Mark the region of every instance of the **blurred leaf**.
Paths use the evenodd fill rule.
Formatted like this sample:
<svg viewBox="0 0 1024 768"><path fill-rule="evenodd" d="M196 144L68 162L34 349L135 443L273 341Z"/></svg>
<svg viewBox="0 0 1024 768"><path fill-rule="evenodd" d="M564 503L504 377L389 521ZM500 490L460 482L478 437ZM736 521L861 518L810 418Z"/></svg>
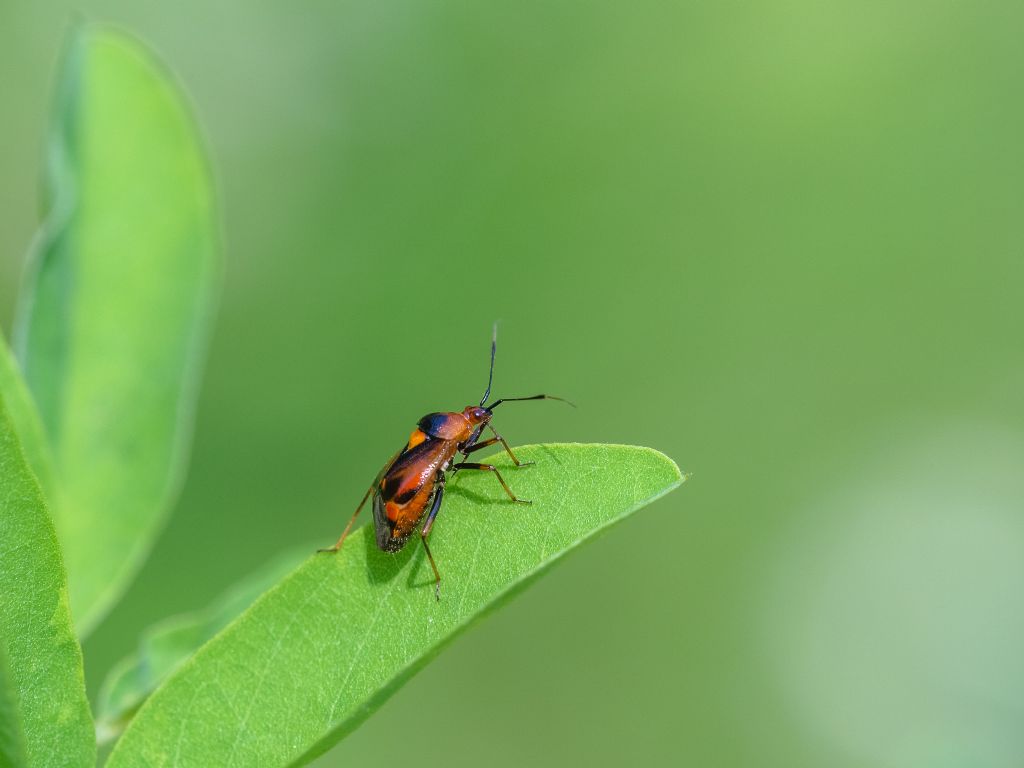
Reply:
<svg viewBox="0 0 1024 768"><path fill-rule="evenodd" d="M279 554L260 569L234 585L207 608L171 617L149 628L143 635L137 652L116 665L108 675L100 692L97 704L97 732L101 743L115 738L126 726L148 695L153 691L203 644L214 636L251 605L256 598L283 578L308 556L315 546L304 546Z"/></svg>
<svg viewBox="0 0 1024 768"><path fill-rule="evenodd" d="M0 396L6 405L9 417L19 439L22 450L41 487L48 502L53 498L54 494L52 467L50 451L35 405L18 368L4 340L0 336Z"/></svg>
<svg viewBox="0 0 1024 768"><path fill-rule="evenodd" d="M180 484L191 425L199 368L220 269L216 218L210 176L194 123L174 82L139 42L104 27L85 26L76 33L65 58L48 156L46 215L21 301L16 338L17 350L51 444L59 490L53 514L68 566L72 610L80 635L86 634L122 592L146 553Z"/></svg>
<svg viewBox="0 0 1024 768"><path fill-rule="evenodd" d="M0 670L0 678L9 676L9 686L0 681L0 710L4 724L0 729L0 754L7 753L13 761L23 745L28 766L92 766L95 761L95 741L93 725L85 693L81 651L73 632L68 607L64 572L56 538L40 489L25 460L3 402L0 401L0 534L0 653L6 660L6 670ZM12 728L22 732L7 737Z"/></svg>
<svg viewBox="0 0 1024 768"><path fill-rule="evenodd" d="M652 449L608 445L542 445L517 449L523 459L537 461L537 467L504 470L508 482L531 506L510 504L490 473L461 472L452 481L430 542L443 577L441 602L434 600L434 579L418 542L413 541L394 556L377 550L371 525L351 535L340 554L317 554L260 599L234 623L205 646L148 700L114 749L108 768L155 764L169 766L281 766L305 764L328 749L363 720L462 629L512 595L580 542L678 486L684 480L673 461Z"/></svg>

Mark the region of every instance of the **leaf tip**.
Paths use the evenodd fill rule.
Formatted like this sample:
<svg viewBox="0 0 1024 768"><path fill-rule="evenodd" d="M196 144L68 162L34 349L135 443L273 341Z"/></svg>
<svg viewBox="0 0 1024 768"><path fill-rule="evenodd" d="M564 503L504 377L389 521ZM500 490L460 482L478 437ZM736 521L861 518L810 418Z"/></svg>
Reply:
<svg viewBox="0 0 1024 768"><path fill-rule="evenodd" d="M671 490L681 485L689 480L693 473L688 471L681 470L677 463L670 457L657 449L645 446L635 446L636 450L647 453L665 469L669 472L673 479L673 481L667 490Z"/></svg>

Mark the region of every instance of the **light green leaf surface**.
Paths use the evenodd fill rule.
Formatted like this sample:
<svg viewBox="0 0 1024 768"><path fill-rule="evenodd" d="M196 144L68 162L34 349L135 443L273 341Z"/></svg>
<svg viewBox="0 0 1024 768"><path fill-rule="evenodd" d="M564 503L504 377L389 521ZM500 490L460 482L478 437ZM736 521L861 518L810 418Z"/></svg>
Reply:
<svg viewBox="0 0 1024 768"><path fill-rule="evenodd" d="M315 554L187 662L145 703L116 746L108 768L160 765L166 768L214 766L229 768L303 765L341 739L466 626L526 584L573 547L679 485L684 480L673 461L651 449L608 445L554 445L517 448L520 459L537 461L536 466L511 469L505 457L494 457L512 488L533 505L512 505L490 473L460 472L452 480L430 541L443 578L440 603L434 600L434 580L419 543L414 540L395 556L376 549L372 527L366 525L350 537L339 554ZM324 538L327 545L345 522L340 515Z"/></svg>
<svg viewBox="0 0 1024 768"><path fill-rule="evenodd" d="M308 545L289 550L274 557L261 568L234 585L207 608L170 617L151 627L143 633L136 653L115 665L104 682L98 698L96 716L98 737L101 743L114 739L125 727L146 698L205 642L212 638L252 604L255 599L283 578L309 555L317 547Z"/></svg>
<svg viewBox="0 0 1024 768"><path fill-rule="evenodd" d="M53 504L54 519L65 553L73 612L80 635L88 632L123 590L149 548L179 484L190 434L200 361L220 271L218 236L210 176L193 120L170 76L137 41L106 27L86 26L77 31L65 57L51 138L48 145L46 214L21 297L15 345L52 448L55 474L60 490Z"/></svg>
<svg viewBox="0 0 1024 768"><path fill-rule="evenodd" d="M6 405L8 414L19 440L23 452L41 487L48 502L55 496L55 490L53 483L52 460L48 443L34 403L16 363L1 335L0 337L0 397Z"/></svg>
<svg viewBox="0 0 1024 768"><path fill-rule="evenodd" d="M57 767L68 768L91 767L95 761L94 731L85 692L81 651L73 632L68 608L65 576L56 538L40 488L25 459L6 409L0 400L0 586L0 653L4 658L9 682L0 698L0 713L11 713L15 719L3 727L14 735L0 735L0 755L5 749L14 761L22 748L29 768Z"/></svg>

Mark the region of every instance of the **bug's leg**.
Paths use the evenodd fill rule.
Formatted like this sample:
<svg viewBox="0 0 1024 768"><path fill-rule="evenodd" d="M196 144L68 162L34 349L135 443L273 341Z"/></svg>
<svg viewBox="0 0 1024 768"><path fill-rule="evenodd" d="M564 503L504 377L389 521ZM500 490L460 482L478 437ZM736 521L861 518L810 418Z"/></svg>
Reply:
<svg viewBox="0 0 1024 768"><path fill-rule="evenodd" d="M466 456L476 451L490 446L498 442L498 438L492 438L481 442L468 445L461 452Z"/></svg>
<svg viewBox="0 0 1024 768"><path fill-rule="evenodd" d="M493 472L501 485L512 501L516 503L529 504L533 502L527 500L519 499L510 489L495 466L487 464L464 462L453 464L453 469L467 469L487 471Z"/></svg>
<svg viewBox="0 0 1024 768"><path fill-rule="evenodd" d="M475 444L481 437L484 426L480 425L475 429L467 443L467 447Z"/></svg>
<svg viewBox="0 0 1024 768"><path fill-rule="evenodd" d="M536 462L520 462L514 454L506 441L492 426L488 425L488 427L494 433L494 437L467 447L463 452L466 456L475 451L490 446L499 441L514 463L517 467L533 465Z"/></svg>
<svg viewBox="0 0 1024 768"><path fill-rule="evenodd" d="M329 548L323 548L318 550L318 552L336 552L340 549L361 509L365 504L371 493L375 489L372 485L366 492L335 545Z"/></svg>
<svg viewBox="0 0 1024 768"><path fill-rule="evenodd" d="M435 576L435 597L439 602L440 596L440 575L427 541L431 529L435 518L440 508L444 493L445 485L445 479L442 473L438 479L433 501L432 505L420 533L422 543Z"/></svg>

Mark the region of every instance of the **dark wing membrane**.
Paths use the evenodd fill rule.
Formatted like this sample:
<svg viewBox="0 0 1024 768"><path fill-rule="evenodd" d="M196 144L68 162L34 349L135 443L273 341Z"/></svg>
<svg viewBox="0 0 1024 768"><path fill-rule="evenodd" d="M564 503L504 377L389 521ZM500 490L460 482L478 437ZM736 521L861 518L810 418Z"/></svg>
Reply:
<svg viewBox="0 0 1024 768"><path fill-rule="evenodd" d="M386 517L385 503L379 493L375 493L373 499L373 514L376 542L379 549L386 551L398 551L404 542L399 542L393 538L394 524Z"/></svg>

